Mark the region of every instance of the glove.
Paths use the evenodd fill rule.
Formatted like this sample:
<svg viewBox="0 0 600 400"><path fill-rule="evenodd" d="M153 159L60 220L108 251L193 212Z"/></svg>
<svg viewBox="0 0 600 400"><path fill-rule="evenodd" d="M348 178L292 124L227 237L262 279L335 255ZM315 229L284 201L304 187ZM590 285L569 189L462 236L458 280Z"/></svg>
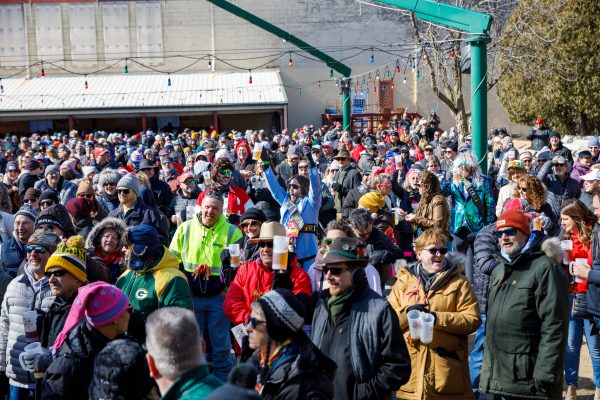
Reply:
<svg viewBox="0 0 600 400"><path fill-rule="evenodd" d="M203 174L199 174L195 179L196 179L198 185L199 184L204 184L204 178Z"/></svg>
<svg viewBox="0 0 600 400"><path fill-rule="evenodd" d="M541 392L541 393L545 394L548 392L548 388L549 384L538 379L534 378L534 383L537 391Z"/></svg>
<svg viewBox="0 0 600 400"><path fill-rule="evenodd" d="M422 312L429 312L428 308L428 304L416 304L407 308L407 313L413 310L416 310Z"/></svg>
<svg viewBox="0 0 600 400"><path fill-rule="evenodd" d="M293 290L293 283L291 279L291 271L295 263L296 255L295 253L289 253L288 257L287 268L286 270L276 271L273 277L272 289L282 288L283 289L287 289L291 291Z"/></svg>
<svg viewBox="0 0 600 400"><path fill-rule="evenodd" d="M230 254L229 249L226 248L221 252L220 257L222 268L231 268L231 258Z"/></svg>
<svg viewBox="0 0 600 400"><path fill-rule="evenodd" d="M37 371L43 372L45 373L54 360L50 350L48 350L48 352L41 355L40 356L37 360L35 367L36 372Z"/></svg>
<svg viewBox="0 0 600 400"><path fill-rule="evenodd" d="M542 228L545 230L549 228L551 222L550 218L546 216L542 216L541 218L542 224Z"/></svg>
<svg viewBox="0 0 600 400"><path fill-rule="evenodd" d="M336 191L337 192L341 192L342 190L342 185L336 182L335 181L332 185L332 189Z"/></svg>
<svg viewBox="0 0 600 400"><path fill-rule="evenodd" d="M238 225L240 221L240 216L232 213L233 214L230 214L228 218L228 222L233 225Z"/></svg>
<svg viewBox="0 0 600 400"><path fill-rule="evenodd" d="M307 163L309 168L312 168L316 166L316 164L312 156L312 151L311 147L306 145L306 146L303 147L303 152L305 159L306 157Z"/></svg>
<svg viewBox="0 0 600 400"><path fill-rule="evenodd" d="M47 349L42 347L43 354L35 354L24 352L23 354L23 361L26 367L29 371L35 371L38 359L44 354L49 353L51 352Z"/></svg>

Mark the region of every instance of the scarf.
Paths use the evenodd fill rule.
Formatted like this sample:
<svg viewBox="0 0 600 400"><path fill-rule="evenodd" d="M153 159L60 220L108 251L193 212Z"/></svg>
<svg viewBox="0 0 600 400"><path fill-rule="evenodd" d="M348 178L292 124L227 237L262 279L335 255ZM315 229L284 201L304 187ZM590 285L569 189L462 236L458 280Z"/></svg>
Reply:
<svg viewBox="0 0 600 400"><path fill-rule="evenodd" d="M354 289L351 289L338 296L333 296L328 299L327 304L328 309L329 307L331 318L335 325L337 318L342 312L346 301L350 298L353 293Z"/></svg>
<svg viewBox="0 0 600 400"><path fill-rule="evenodd" d="M104 264L105 266L110 267L108 266L113 264L112 263L116 261L120 261L123 257L122 253L119 251L115 253L107 255L106 257L102 257L102 253L100 249L98 247L96 250L96 254Z"/></svg>

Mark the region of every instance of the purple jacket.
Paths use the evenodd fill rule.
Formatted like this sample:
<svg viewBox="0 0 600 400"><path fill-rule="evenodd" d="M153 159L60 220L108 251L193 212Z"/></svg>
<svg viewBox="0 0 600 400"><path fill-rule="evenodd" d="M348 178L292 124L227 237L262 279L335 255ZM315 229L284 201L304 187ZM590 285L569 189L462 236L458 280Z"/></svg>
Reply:
<svg viewBox="0 0 600 400"><path fill-rule="evenodd" d="M571 172L570 177L574 179L581 185L583 185L583 183L581 179L582 176L586 174L590 171L590 170L591 169L584 165L579 162L575 162L573 166L573 168Z"/></svg>

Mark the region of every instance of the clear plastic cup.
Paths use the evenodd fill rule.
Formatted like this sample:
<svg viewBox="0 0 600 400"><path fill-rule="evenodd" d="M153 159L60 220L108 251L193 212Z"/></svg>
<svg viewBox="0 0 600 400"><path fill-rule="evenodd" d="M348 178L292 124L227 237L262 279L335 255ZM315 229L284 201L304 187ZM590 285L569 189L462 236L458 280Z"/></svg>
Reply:
<svg viewBox="0 0 600 400"><path fill-rule="evenodd" d="M420 339L421 335L421 321L420 312L417 310L410 310L407 314L410 336L414 339Z"/></svg>
<svg viewBox="0 0 600 400"><path fill-rule="evenodd" d="M263 144L262 142L259 142L255 143L252 153L252 158L257 161L261 160L261 155L263 148Z"/></svg>
<svg viewBox="0 0 600 400"><path fill-rule="evenodd" d="M573 250L573 244L572 240L561 240L561 242L560 242L562 250L567 251Z"/></svg>
<svg viewBox="0 0 600 400"><path fill-rule="evenodd" d="M273 236L273 255L272 270L287 270L288 255L289 249L289 238L286 236Z"/></svg>
<svg viewBox="0 0 600 400"><path fill-rule="evenodd" d="M394 158L395 163L398 164L402 164L402 156L400 155L395 155Z"/></svg>
<svg viewBox="0 0 600 400"><path fill-rule="evenodd" d="M433 336L433 328L435 319L432 314L425 312L420 312L421 330L421 335L420 339L422 343L427 344L432 342Z"/></svg>
<svg viewBox="0 0 600 400"><path fill-rule="evenodd" d="M203 171L202 174L204 178L204 184L208 185L212 185L212 179L210 171Z"/></svg>
<svg viewBox="0 0 600 400"><path fill-rule="evenodd" d="M30 311L27 311L22 314L24 330L25 331L25 335L28 341L34 342L39 340L39 334L37 330L37 313L34 309Z"/></svg>
<svg viewBox="0 0 600 400"><path fill-rule="evenodd" d="M232 267L236 267L240 265L240 245L238 244L231 244L229 245L229 249L231 260L231 265Z"/></svg>

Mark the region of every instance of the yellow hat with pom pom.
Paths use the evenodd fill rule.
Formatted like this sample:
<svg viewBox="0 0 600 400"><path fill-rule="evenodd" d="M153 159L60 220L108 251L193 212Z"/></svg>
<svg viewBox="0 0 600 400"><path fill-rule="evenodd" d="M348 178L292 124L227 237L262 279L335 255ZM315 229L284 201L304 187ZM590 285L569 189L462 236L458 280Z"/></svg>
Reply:
<svg viewBox="0 0 600 400"><path fill-rule="evenodd" d="M45 267L45 271L47 271L51 268L55 267L59 267L64 269L70 273L77 279L84 283L87 281L86 262L87 259L85 247L84 249L85 242L83 236L72 236L64 243L60 243L55 251L48 260Z"/></svg>

